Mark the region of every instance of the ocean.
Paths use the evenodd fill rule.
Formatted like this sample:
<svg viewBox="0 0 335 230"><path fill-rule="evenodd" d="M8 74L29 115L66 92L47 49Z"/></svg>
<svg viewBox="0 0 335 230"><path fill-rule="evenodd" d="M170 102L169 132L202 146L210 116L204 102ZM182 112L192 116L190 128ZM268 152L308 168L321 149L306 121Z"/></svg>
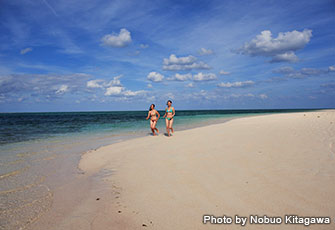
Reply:
<svg viewBox="0 0 335 230"><path fill-rule="evenodd" d="M132 138L151 135L149 121L145 120L148 111L119 111L115 112L103 111L101 112L57 112L35 113L0 113L0 229L27 229L52 207L55 192L65 184L75 179L77 175L81 173L77 166L81 156L85 152L102 146ZM314 111L305 109L298 110L293 110L177 110L174 122L175 131L217 123L224 122L239 117L278 113L301 112ZM165 131L165 119L159 119L158 126L161 136ZM161 117L164 112L159 110Z"/></svg>

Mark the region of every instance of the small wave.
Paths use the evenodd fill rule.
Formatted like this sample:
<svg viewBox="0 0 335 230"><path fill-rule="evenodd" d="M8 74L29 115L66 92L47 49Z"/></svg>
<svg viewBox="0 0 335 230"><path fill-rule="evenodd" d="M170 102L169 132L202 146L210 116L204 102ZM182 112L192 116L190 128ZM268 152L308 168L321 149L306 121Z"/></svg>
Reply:
<svg viewBox="0 0 335 230"><path fill-rule="evenodd" d="M25 171L30 167L28 166L20 170L16 170L5 174L0 175L0 180L3 179L7 178L8 177L16 175L23 172L24 171Z"/></svg>
<svg viewBox="0 0 335 230"><path fill-rule="evenodd" d="M45 181L45 177L43 176L41 176L39 180L33 183L12 189L1 191L0 190L0 195L2 195L12 193L19 191L26 190L24 189L29 189L42 183Z"/></svg>

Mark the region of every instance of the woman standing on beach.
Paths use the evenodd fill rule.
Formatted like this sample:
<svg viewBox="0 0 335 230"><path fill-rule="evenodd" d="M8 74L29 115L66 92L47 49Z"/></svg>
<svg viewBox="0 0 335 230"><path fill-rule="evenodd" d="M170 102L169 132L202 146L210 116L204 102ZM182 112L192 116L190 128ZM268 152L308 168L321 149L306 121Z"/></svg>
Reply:
<svg viewBox="0 0 335 230"><path fill-rule="evenodd" d="M172 105L172 101L170 100L168 100L167 103L168 108L166 108L165 113L163 117L165 118L166 116L166 130L169 137L170 137L170 129L173 134L174 131L172 126L173 124L173 119L175 115L175 111L174 107L170 106Z"/></svg>
<svg viewBox="0 0 335 230"><path fill-rule="evenodd" d="M159 135L159 130L156 128L157 122L160 117L160 115L156 109L155 111L155 105L153 104L152 103L149 109L148 115L146 119L147 121L151 115L150 126L150 127L154 136L156 136L155 129ZM157 117L156 118L156 113L159 116Z"/></svg>

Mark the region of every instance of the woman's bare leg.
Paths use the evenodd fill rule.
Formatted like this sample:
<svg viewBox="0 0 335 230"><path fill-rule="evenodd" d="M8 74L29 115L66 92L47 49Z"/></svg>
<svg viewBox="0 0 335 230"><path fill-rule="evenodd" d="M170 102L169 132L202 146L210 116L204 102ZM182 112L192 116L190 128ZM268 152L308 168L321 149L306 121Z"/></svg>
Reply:
<svg viewBox="0 0 335 230"><path fill-rule="evenodd" d="M150 123L150 127L154 136L156 135L154 128L154 121L151 120Z"/></svg>
<svg viewBox="0 0 335 230"><path fill-rule="evenodd" d="M153 129L156 130L157 134L159 134L159 131L157 127L156 129L157 121L154 121L153 124Z"/></svg>
<svg viewBox="0 0 335 230"><path fill-rule="evenodd" d="M166 130L169 137L170 135L169 122L169 120L167 119L165 119L166 123Z"/></svg>
<svg viewBox="0 0 335 230"><path fill-rule="evenodd" d="M169 123L169 129L170 127L172 134L174 131L172 126L173 126L174 119L171 119Z"/></svg>

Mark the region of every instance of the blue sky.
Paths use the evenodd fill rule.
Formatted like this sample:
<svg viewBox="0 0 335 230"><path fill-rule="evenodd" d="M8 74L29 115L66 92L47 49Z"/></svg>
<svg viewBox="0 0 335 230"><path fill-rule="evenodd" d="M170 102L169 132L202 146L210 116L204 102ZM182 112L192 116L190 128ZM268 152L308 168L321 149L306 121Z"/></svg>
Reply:
<svg viewBox="0 0 335 230"><path fill-rule="evenodd" d="M204 109L335 108L335 2L331 0L287 1L246 1L232 0L210 1L162 1L42 0L5 0L0 2L0 112L49 111L146 110L151 103L155 103L158 109L164 109L166 100L171 99L176 109Z"/></svg>

